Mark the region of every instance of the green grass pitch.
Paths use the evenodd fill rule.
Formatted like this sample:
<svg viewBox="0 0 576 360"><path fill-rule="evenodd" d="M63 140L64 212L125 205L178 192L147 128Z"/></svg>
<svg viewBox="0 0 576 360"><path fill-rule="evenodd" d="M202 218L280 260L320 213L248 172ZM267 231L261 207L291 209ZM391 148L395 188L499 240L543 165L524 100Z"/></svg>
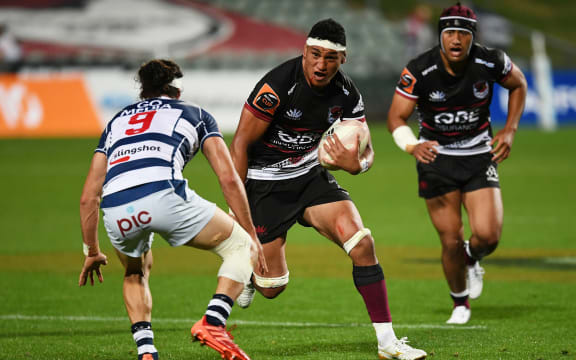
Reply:
<svg viewBox="0 0 576 360"><path fill-rule="evenodd" d="M349 190L376 241L378 255L387 279L391 309L397 336L407 336L413 345L428 351L430 359L494 360L576 359L576 206L574 144L576 128L549 134L520 128L510 157L499 168L505 208L504 232L500 246L484 263L487 272L483 297L472 302L472 320L465 326L446 326L452 304L439 262L440 246L421 199L417 197L414 159L398 150L384 128L376 125L371 129L376 152L376 163L368 173L356 176L335 172L342 186ZM3 359L124 360L137 358L121 296L122 271L102 228L100 234L101 246L110 259L104 270L104 284L78 289L77 279L83 259L78 214L79 197L96 139L1 140L0 145L0 230L0 352ZM295 227L288 236L287 255L292 282L279 298L269 301L258 294L252 306L245 310L235 307L229 322L238 326L233 332L239 345L254 359L377 359L375 336L361 298L353 286L350 262L342 251L310 229ZM219 261L215 256L196 249L171 248L158 238L154 246L155 263L150 282L154 298L153 327L161 359L219 359L218 353L190 341L189 327L202 315L214 288ZM192 188L206 198L225 208L222 196L206 161L199 155L184 172Z"/></svg>

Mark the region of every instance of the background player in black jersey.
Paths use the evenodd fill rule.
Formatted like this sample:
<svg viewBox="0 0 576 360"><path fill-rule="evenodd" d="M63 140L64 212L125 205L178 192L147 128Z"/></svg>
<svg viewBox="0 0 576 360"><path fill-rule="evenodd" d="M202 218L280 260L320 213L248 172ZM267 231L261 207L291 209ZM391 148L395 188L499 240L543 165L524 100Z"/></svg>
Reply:
<svg viewBox="0 0 576 360"><path fill-rule="evenodd" d="M392 327L383 272L375 254L373 238L363 224L357 209L346 191L340 187L333 176L318 164L317 149L322 134L335 121L365 121L362 97L350 79L339 69L346 59L346 41L344 28L331 18L316 23L309 33L303 55L279 65L264 76L256 86L245 104L231 147L232 158L241 177L246 180L246 187L254 224L263 247L269 271L264 273L256 268L253 277L253 287L247 287L236 303L247 308L252 300L255 288L267 298L275 298L286 288L289 276L285 255L287 232L297 221L303 225L310 226L345 250L352 260L354 282L365 303L377 334L379 356L384 359L421 359L427 355L424 351L412 348L403 340L397 340ZM352 174L357 174L369 169L373 161L372 144L368 145L367 150L359 156L357 147L347 150L336 136L328 152L334 160L333 165Z"/></svg>
<svg viewBox="0 0 576 360"><path fill-rule="evenodd" d="M458 4L442 11L438 26L440 44L409 62L403 71L389 111L388 127L399 147L417 158L419 195L425 199L430 217L441 239L443 267L454 303L453 312L447 323L462 324L468 322L471 313L468 298L475 299L481 295L484 270L479 266L479 260L494 251L500 239L503 219L503 207L496 166L509 156L512 143L524 108L527 87L523 72L514 65L503 51L486 48L474 42L477 18L472 10ZM492 137L489 109L494 82L509 90L507 121L504 128ZM420 130L419 141L406 124L408 119L417 107ZM464 241L461 206L467 210L471 231L470 241Z"/></svg>

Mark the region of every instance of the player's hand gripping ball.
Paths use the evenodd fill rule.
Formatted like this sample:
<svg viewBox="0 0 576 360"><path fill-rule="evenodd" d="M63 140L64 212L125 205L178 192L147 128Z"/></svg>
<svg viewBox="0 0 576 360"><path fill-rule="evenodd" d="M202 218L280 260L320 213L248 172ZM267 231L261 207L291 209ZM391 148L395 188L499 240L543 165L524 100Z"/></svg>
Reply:
<svg viewBox="0 0 576 360"><path fill-rule="evenodd" d="M318 146L318 158L321 165L328 170L339 169L327 163L326 160L332 160L331 156L324 150L324 145L328 138L334 134L336 134L344 146L348 149L354 148L358 139L360 140L358 147L358 156L362 155L366 148L370 136L368 127L365 122L354 120L349 120L343 121L337 120L322 136Z"/></svg>

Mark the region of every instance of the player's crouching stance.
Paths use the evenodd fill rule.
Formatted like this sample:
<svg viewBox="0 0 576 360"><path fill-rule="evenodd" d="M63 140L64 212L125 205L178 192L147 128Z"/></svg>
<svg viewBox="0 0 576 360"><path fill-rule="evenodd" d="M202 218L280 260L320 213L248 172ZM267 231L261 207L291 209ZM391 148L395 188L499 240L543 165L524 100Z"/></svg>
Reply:
<svg viewBox="0 0 576 360"><path fill-rule="evenodd" d="M363 299L376 333L379 357L383 359L423 359L427 352L413 348L403 339L397 339L392 324L384 275L375 253L374 240L368 229L364 227L361 217L348 192L340 187L333 175L318 163L318 147L322 134L337 121L366 122L362 97L350 78L339 69L346 59L346 38L344 28L334 20L328 19L316 23L309 33L302 56L289 60L273 69L259 81L246 102L230 148L234 163L245 183L252 213L269 267L269 273L254 270L253 285L264 297L272 299L277 296L288 286L289 274L285 253L288 231L296 222L311 227L346 251L353 265L353 279L357 289ZM341 169L355 175L367 171L373 163L374 153L369 139L364 153L359 154L359 146L347 148L337 136L332 136L324 148L333 160L326 163L336 169ZM247 287L242 300L245 307L253 300L254 288Z"/></svg>
<svg viewBox="0 0 576 360"><path fill-rule="evenodd" d="M471 314L469 299L477 299L482 292L484 271L478 262L496 249L502 232L503 208L497 169L499 163L508 157L524 106L527 86L523 73L503 51L485 47L475 42L476 16L472 10L458 4L442 11L438 26L440 44L410 61L402 73L389 113L388 126L396 142L401 149L413 155L417 161L419 195L425 199L430 217L442 243L442 262L453 303L452 314L446 323L463 325L469 321ZM493 93L493 83L498 83L509 91L507 122L505 127L493 136L489 109ZM420 139L416 139L406 122L416 109L419 116ZM462 218L462 207L467 211L471 233L469 241L464 241L464 230Z"/></svg>
<svg viewBox="0 0 576 360"><path fill-rule="evenodd" d="M266 272L265 260L253 226L243 185L234 167L229 153L213 117L202 109L180 101L182 72L176 64L168 60L152 60L139 68L138 77L142 87L140 95L142 101L125 108L108 123L93 157L82 195L80 209L82 232L86 257L79 280L79 286L86 285L88 275L93 286L93 272L103 281L100 265L106 265L108 259L100 251L97 233L100 206L108 235L125 270L123 292L134 340L137 346L139 360L158 360L151 323L152 298L148 283L153 260L151 248L154 232L160 235L172 246L184 245L212 251L222 258L216 290L203 317L191 329L192 336L220 353L223 359L249 360L248 356L235 344L226 329L226 323L235 300L251 277L254 265L260 272ZM183 168L200 148L217 176L228 204L235 213L238 223L212 203L202 198L189 188L182 175Z"/></svg>

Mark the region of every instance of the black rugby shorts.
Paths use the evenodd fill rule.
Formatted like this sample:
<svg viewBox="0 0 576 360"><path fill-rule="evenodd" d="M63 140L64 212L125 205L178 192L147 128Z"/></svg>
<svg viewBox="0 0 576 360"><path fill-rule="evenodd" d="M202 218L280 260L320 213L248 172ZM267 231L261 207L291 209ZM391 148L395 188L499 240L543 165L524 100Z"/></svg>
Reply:
<svg viewBox="0 0 576 360"><path fill-rule="evenodd" d="M351 200L347 191L339 186L334 176L321 166L317 166L304 175L295 178L283 180L260 180L248 179L246 183L246 190L253 220L259 239L262 243L270 242L287 232L297 221L304 226L310 226L302 218L306 208L316 205L344 200Z"/></svg>
<svg viewBox="0 0 576 360"><path fill-rule="evenodd" d="M418 182L419 196L428 199L448 193L455 190L459 190L463 193L489 187L500 187L497 169L497 164L491 160L493 155L489 153L465 156L452 156L439 154L434 162L426 164L417 161Z"/></svg>

